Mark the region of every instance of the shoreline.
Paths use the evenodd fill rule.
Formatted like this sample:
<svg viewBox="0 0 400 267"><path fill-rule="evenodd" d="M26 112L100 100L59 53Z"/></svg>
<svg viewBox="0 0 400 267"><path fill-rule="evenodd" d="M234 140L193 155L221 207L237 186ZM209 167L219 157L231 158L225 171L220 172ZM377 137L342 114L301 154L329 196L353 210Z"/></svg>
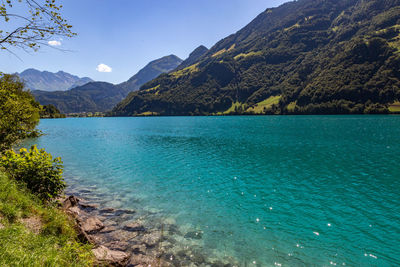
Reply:
<svg viewBox="0 0 400 267"><path fill-rule="evenodd" d="M162 236L158 233L150 231L137 221L132 218L135 211L131 210L108 208L100 208L99 204L94 204L86 201L71 194L62 201L62 209L71 217L75 220L77 229L78 237L82 242L91 244L95 247L91 250L100 264L109 264L113 266L174 266L161 260L161 253L156 246L162 240Z"/></svg>
<svg viewBox="0 0 400 267"><path fill-rule="evenodd" d="M180 232L178 226L173 223L163 223L160 228L146 224L141 219L136 217L136 211L130 209L103 207L96 203L83 199L77 194L72 194L67 197L59 200L63 210L75 221L78 235L81 242L93 244L94 248L92 250L99 264L108 264L112 266L189 266L236 267L240 264L218 260L212 260L205 255L197 248L186 247L186 249L180 249L175 253L172 251L177 241L173 237L174 233L188 239L198 240L202 237L198 233L190 232L184 234Z"/></svg>

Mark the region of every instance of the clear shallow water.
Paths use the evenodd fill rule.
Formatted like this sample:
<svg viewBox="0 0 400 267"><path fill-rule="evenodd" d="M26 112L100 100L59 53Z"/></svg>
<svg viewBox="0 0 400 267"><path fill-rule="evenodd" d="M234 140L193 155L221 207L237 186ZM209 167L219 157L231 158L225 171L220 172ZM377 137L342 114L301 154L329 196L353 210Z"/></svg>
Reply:
<svg viewBox="0 0 400 267"><path fill-rule="evenodd" d="M48 135L32 141L53 154L62 157L65 165L65 176L71 190L91 189L90 196L97 196L108 206L137 209L144 218L177 223L182 233L195 231L203 234L199 241L176 236L176 246L195 246L213 258L233 257L243 266L400 266L400 116L280 116L276 117L171 117L149 118L94 118L42 120L39 128Z"/></svg>

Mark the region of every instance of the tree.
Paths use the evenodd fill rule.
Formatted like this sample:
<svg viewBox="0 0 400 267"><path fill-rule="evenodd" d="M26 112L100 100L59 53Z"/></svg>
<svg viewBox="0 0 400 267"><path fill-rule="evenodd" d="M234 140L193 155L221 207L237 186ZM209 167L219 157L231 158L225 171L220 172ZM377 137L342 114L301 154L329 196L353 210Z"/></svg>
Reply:
<svg viewBox="0 0 400 267"><path fill-rule="evenodd" d="M10 51L11 46L27 50L33 49L35 52L39 49L41 45L48 45L47 41L49 41L56 36L63 37L71 37L77 34L71 31L71 27L59 12L63 5L57 5L55 0L42 0L43 4L35 0L0 0L0 20L2 19L8 24L3 27L9 26L7 27L12 29L0 28L0 49L6 50Z"/></svg>
<svg viewBox="0 0 400 267"><path fill-rule="evenodd" d="M2 74L0 76L0 153L5 150L11 148L11 146L21 139L28 137L35 133L36 133L35 128L39 121L39 117L40 105L35 100L29 91L24 91L24 85L16 75Z"/></svg>

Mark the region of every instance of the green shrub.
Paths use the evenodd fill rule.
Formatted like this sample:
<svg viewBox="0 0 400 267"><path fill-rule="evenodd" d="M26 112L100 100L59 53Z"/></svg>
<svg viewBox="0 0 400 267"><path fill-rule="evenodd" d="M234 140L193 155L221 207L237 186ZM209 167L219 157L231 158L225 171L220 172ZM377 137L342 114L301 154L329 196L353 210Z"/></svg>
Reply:
<svg viewBox="0 0 400 267"><path fill-rule="evenodd" d="M61 158L53 158L51 154L47 153L44 149L39 149L33 145L29 151L25 148L20 149L19 153L9 150L0 158L0 164L9 175L12 178L25 184L29 190L43 200L49 200L54 198L61 194L65 188L66 185L62 177L63 169Z"/></svg>

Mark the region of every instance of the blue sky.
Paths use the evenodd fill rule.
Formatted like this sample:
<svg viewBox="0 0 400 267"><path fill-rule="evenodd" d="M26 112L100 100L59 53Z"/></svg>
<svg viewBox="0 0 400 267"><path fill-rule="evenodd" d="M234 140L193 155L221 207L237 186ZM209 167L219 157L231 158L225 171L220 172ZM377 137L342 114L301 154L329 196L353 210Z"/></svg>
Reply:
<svg viewBox="0 0 400 267"><path fill-rule="evenodd" d="M53 38L61 44L60 48L72 51L64 52L46 47L37 52L27 53L21 50L14 50L20 59L4 51L0 51L0 71L8 73L20 72L27 68L33 68L55 72L61 70L80 76L88 76L95 80L117 83L125 81L152 60L170 54L174 54L184 59L198 46L202 44L209 48L221 39L239 30L267 8L277 6L288 1L282 0L66 0L58 2L63 4L62 13L74 27L74 31L79 35L71 39L65 39ZM112 68L112 72L100 72L96 70L99 64L105 64L99 69L107 70L107 66Z"/></svg>

